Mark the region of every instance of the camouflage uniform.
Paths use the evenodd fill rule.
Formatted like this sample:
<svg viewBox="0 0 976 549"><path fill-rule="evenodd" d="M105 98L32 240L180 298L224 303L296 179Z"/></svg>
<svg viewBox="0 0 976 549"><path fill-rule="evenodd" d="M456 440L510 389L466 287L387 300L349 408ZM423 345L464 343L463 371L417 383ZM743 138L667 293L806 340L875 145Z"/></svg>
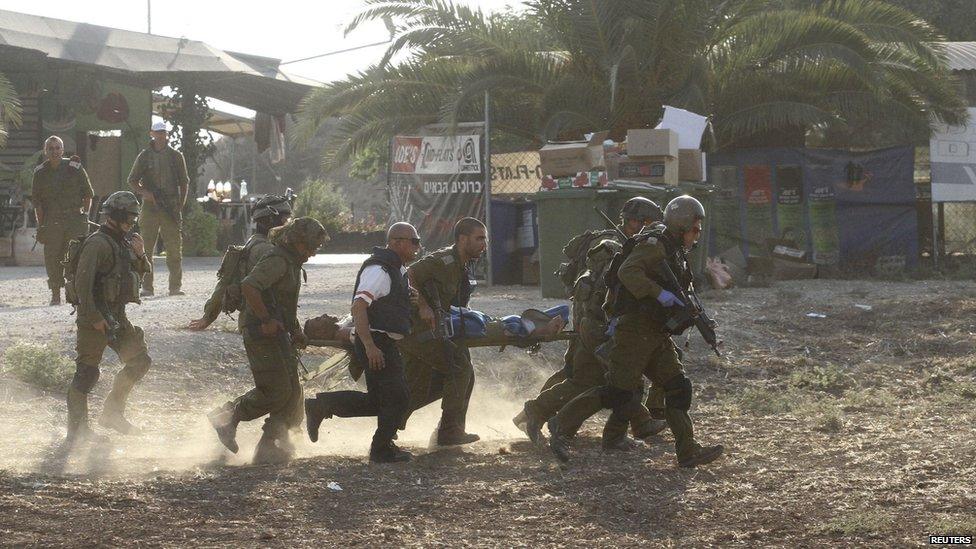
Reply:
<svg viewBox="0 0 976 549"><path fill-rule="evenodd" d="M139 152L128 177L129 184L136 190L136 184L141 181L145 189L158 188L172 212L165 212L161 204L154 204L147 201L143 204L140 222L140 231L144 238L147 252L151 262L155 251L158 237L162 236L166 253L166 261L170 276L169 287L171 292L180 290L182 279L182 202L181 189L186 189L189 181L184 157L180 152L168 146L161 151L157 151L151 146ZM151 269L145 278L145 288L147 292L154 292L154 275Z"/></svg>
<svg viewBox="0 0 976 549"><path fill-rule="evenodd" d="M242 259L245 263L244 273L250 273L259 260L269 253L274 250L274 246L268 239L268 237L259 233L254 233L245 244L245 251ZM223 301L224 287L222 284L218 283L204 306L204 314L203 318L208 325L213 322L221 313Z"/></svg>
<svg viewBox="0 0 976 549"><path fill-rule="evenodd" d="M44 247L45 266L48 278L48 286L53 291L59 291L64 285L63 267L61 263L65 255L67 243L74 238L88 234L87 212L82 211L86 199L92 198L93 192L87 173L76 158L63 158L57 167L52 167L48 160L36 167L33 174L31 197L34 206L43 212L43 221L38 228L37 239Z"/></svg>
<svg viewBox="0 0 976 549"><path fill-rule="evenodd" d="M662 290L657 273L661 262L667 260L683 284L690 284L692 275L680 250L680 243L666 231L637 244L619 269L618 276L623 286L642 307L629 309L620 316L613 337L606 385L589 390L566 405L549 425L564 436L569 436L587 419L602 408L612 408L613 412L607 422L603 439L611 439L626 429L626 423L640 407L639 395L645 376L665 391L665 416L675 439L675 446L679 463L689 459L701 449L695 440L689 411L691 400L691 383L685 375L671 336L664 329L660 315L667 314L655 300Z"/></svg>
<svg viewBox="0 0 976 549"><path fill-rule="evenodd" d="M580 339L570 348L573 352L571 360L572 368L569 376L565 380L544 388L537 398L526 402L525 414L542 424L557 413L566 403L587 390L605 383L606 367L596 355L596 349L607 340L607 318L603 307L606 294L606 287L603 275L614 253L621 248L616 240L604 239L587 253L587 269L578 279L573 291L573 322ZM651 429L651 415L642 407L631 421L634 435L643 438L655 433Z"/></svg>
<svg viewBox="0 0 976 549"><path fill-rule="evenodd" d="M121 233L107 225L102 225L98 231L90 236L82 246L74 280L78 298L77 313L76 371L68 395L69 439L81 429L87 429L87 396L99 378L99 366L106 346L111 347L118 355L124 366L115 377L112 388L105 402L102 417L118 417L125 427L112 426L123 431L133 428L120 417L131 389L150 370L151 364L142 328L130 324L124 308L127 303L139 302L139 286L142 276L150 269L147 257L137 258ZM95 324L103 320L109 321L108 315L118 323L114 341L109 341L109 335L93 328ZM134 205L135 197L126 192Z"/></svg>
<svg viewBox="0 0 976 549"><path fill-rule="evenodd" d="M439 435L452 436L464 434L467 410L474 383L474 373L469 350L464 347L453 347L454 372L450 370L439 342L432 341L431 327L414 314L412 334L400 341L410 395L409 411L403 421L404 427L410 413L442 398L442 414L438 430ZM410 280L413 286L419 290L425 288L429 280L433 280L441 303L445 308L451 305L466 306L470 295L467 268L460 260L455 248L451 246L431 253L409 267Z"/></svg>

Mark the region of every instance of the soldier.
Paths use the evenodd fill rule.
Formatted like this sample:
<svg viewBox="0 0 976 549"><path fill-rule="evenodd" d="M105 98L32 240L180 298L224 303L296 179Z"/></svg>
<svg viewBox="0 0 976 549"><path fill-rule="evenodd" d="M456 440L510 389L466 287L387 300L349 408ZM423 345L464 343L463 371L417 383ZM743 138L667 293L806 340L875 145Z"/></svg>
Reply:
<svg viewBox="0 0 976 549"><path fill-rule="evenodd" d="M80 250L73 283L77 297L77 316L76 371L67 395L69 444L92 433L88 423L88 394L99 378L99 367L105 347L109 346L115 351L124 365L116 376L99 420L100 425L125 434L135 433L139 430L124 418L123 413L128 395L133 387L146 373L151 365L142 329L131 324L126 316L125 304L139 301L139 282L149 267L143 240L139 234L128 235L139 217L139 205L135 196L127 191L118 191L109 196L101 206L100 212L107 217L99 229L85 240Z"/></svg>
<svg viewBox="0 0 976 549"><path fill-rule="evenodd" d="M614 253L620 250L624 240L621 235L630 238L645 228L661 221L662 213L658 205L645 197L634 197L626 202L621 211L621 223L613 230L586 233L573 238L563 251L586 247L585 271L576 279L572 292L574 326L581 338L570 342L565 361L566 367L549 378L537 398L526 402L523 411L512 420L534 442L539 442L541 426L572 399L593 386L603 385L606 368L597 355L597 348L607 340L606 332L608 320L603 310L606 287L603 281L603 274ZM648 404L654 411L640 410L630 423L634 438L645 439L665 429L663 393L659 388L653 388L649 395ZM634 447L633 441L622 436L604 445L607 450L626 450Z"/></svg>
<svg viewBox="0 0 976 549"><path fill-rule="evenodd" d="M458 221L454 228L454 245L433 252L410 266L408 272L410 284L420 292L418 311L413 320L413 332L402 340L400 347L403 354L410 397L410 406L401 428L405 426L410 413L438 399L442 399L442 415L436 431L435 443L442 446L467 444L479 440L479 436L465 431L467 409L474 384L474 372L468 348L452 346L450 365L441 342L433 341L432 329L437 321L429 299L436 299L446 311L450 306L467 307L471 292L468 263L478 258L485 252L488 242L486 226L478 220L468 217Z"/></svg>
<svg viewBox="0 0 976 549"><path fill-rule="evenodd" d="M716 460L724 452L721 445L703 447L695 441L689 411L692 398L692 383L685 375L675 346L664 326L670 307L683 305L674 293L680 290L670 286L660 274L661 264L665 261L684 286L691 286L693 276L684 253L696 244L700 236L705 212L700 202L689 196L680 196L670 201L665 210L663 225L657 225L642 234L633 250L620 266L617 276L621 282L611 308L619 317L612 339L606 385L588 390L567 404L549 423L551 449L560 460L569 461L568 438L589 417L604 407L614 410L607 421L603 435L605 444L625 432L627 423L639 410L643 375L665 390L665 413L668 425L674 436L678 464L683 467L693 467Z"/></svg>
<svg viewBox="0 0 976 549"><path fill-rule="evenodd" d="M365 371L367 392L347 391L320 393L314 398L305 400L305 412L309 437L314 442L318 440L319 426L324 418L377 416L377 427L370 446L369 459L375 463L405 462L411 459L411 454L397 447L393 441L401 421L408 410L409 398L402 357L396 343L410 332L412 307L411 301L412 289L409 284L406 265L413 261L420 247L420 238L415 228L407 223L396 223L388 230L386 248L373 248L372 255L363 264L357 276L351 307L355 333L355 358L367 367Z"/></svg>
<svg viewBox="0 0 976 549"><path fill-rule="evenodd" d="M239 324L255 385L249 392L213 411L208 416L221 442L233 453L237 453L236 430L239 422L253 420L268 415L254 457L254 463L279 463L289 460L295 451L289 439L289 431L299 426L302 419L302 389L298 375L298 358L293 347L305 347L305 338L297 318L298 295L302 279L302 266L329 238L319 221L308 217L300 217L269 231L273 249L260 259L240 283L245 305L239 317Z"/></svg>
<svg viewBox="0 0 976 549"><path fill-rule="evenodd" d="M38 225L37 239L43 246L45 265L51 297L50 305L61 305L61 289L64 285L64 274L61 262L65 255L67 243L74 238L88 234L88 213L91 207L93 190L86 172L77 156L62 158L64 148L62 140L55 135L45 140L44 149L45 160L34 169L31 196Z"/></svg>
<svg viewBox="0 0 976 549"><path fill-rule="evenodd" d="M255 232L244 245L244 272L250 272L256 263L274 247L268 240L269 230L284 225L291 217L291 203L288 198L278 195L268 195L256 202L250 215L255 224ZM204 307L204 316L190 322L189 329L196 331L204 330L218 317L221 311L224 292L224 288L219 282Z"/></svg>
<svg viewBox="0 0 976 549"><path fill-rule="evenodd" d="M155 122L150 130L151 144L139 153L128 176L128 182L134 193L141 198L144 205L140 225L149 253L151 263L158 237L162 236L166 254L166 261L169 272L169 295L185 295L181 289L182 277L182 210L187 199L189 179L184 156L167 144L167 126L165 122ZM154 274L151 268L146 276L142 296L154 295Z"/></svg>

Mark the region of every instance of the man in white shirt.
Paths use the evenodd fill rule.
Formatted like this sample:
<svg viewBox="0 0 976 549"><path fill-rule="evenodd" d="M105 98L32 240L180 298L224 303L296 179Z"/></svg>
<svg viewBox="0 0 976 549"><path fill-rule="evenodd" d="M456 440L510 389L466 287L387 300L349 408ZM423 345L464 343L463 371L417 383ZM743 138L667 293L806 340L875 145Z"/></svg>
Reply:
<svg viewBox="0 0 976 549"><path fill-rule="evenodd" d="M409 406L409 396L402 358L395 342L410 332L413 291L409 284L406 265L414 259L420 248L420 239L415 228L407 223L396 223L388 230L386 248L373 248L373 254L363 263L356 280L351 309L355 328L354 345L354 357L365 365L367 393L356 391L339 391L319 394L305 401L307 427L310 439L314 442L318 440L318 432L322 419L334 417L377 417L377 426L370 448L370 462L387 463L409 461L412 455L393 444L393 438Z"/></svg>

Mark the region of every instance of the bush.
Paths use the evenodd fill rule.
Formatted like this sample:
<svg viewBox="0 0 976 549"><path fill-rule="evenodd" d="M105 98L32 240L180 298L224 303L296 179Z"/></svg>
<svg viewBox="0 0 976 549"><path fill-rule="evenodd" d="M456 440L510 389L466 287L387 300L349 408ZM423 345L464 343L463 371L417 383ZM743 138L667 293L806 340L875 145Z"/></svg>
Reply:
<svg viewBox="0 0 976 549"><path fill-rule="evenodd" d="M211 257L219 255L217 244L219 221L214 215L204 212L200 204L195 200L191 200L187 208L183 222L184 239L183 244L183 252L185 256Z"/></svg>
<svg viewBox="0 0 976 549"><path fill-rule="evenodd" d="M25 383L41 388L51 390L67 390L72 378L74 370L74 363L55 349L46 345L41 345L24 342L20 342L8 348L4 355L4 364L3 371Z"/></svg>
<svg viewBox="0 0 976 549"><path fill-rule="evenodd" d="M295 201L293 217L312 217L318 220L325 228L330 236L347 230L350 219L346 198L334 183L321 180L307 180Z"/></svg>
<svg viewBox="0 0 976 549"><path fill-rule="evenodd" d="M839 366L832 364L808 367L793 372L790 378L790 383L792 387L824 392L835 395L841 395L848 389L855 385L855 380Z"/></svg>

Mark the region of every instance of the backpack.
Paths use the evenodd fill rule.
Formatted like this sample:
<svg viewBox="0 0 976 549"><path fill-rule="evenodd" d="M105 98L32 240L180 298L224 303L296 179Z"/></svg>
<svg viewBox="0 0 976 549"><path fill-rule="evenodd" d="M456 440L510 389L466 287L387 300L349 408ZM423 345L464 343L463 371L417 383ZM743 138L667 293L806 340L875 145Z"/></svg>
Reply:
<svg viewBox="0 0 976 549"><path fill-rule="evenodd" d="M576 282L579 277L586 269L586 256L588 251L600 241L606 238L615 239L619 236L615 230L607 229L606 230L588 231L576 236L567 243L563 250L564 255L569 258L568 262L561 263L554 275L558 277L566 290L567 295L571 295Z"/></svg>
<svg viewBox="0 0 976 549"><path fill-rule="evenodd" d="M253 242L242 245L231 245L226 249L217 272L218 281L216 287L217 292L221 299L221 311L227 314L243 311L244 302L241 287L241 282L246 275L245 271L249 252L254 243Z"/></svg>
<svg viewBox="0 0 976 549"><path fill-rule="evenodd" d="M67 303L75 306L79 305L79 301L78 292L76 286L76 278L78 263L85 243L91 238L98 234L98 231L87 235L71 239L68 243L64 257L61 261L63 268L65 283L65 298ZM118 254L113 252L113 262ZM112 241L113 249L117 246ZM110 271L114 269L114 265Z"/></svg>
<svg viewBox="0 0 976 549"><path fill-rule="evenodd" d="M647 240L652 237L659 239L663 238L663 225L637 234L627 239L623 246L621 251L616 253L604 273L604 281L607 291L606 309L608 316L618 316L625 313L629 307L633 305L623 294L618 274L620 267L638 244Z"/></svg>

